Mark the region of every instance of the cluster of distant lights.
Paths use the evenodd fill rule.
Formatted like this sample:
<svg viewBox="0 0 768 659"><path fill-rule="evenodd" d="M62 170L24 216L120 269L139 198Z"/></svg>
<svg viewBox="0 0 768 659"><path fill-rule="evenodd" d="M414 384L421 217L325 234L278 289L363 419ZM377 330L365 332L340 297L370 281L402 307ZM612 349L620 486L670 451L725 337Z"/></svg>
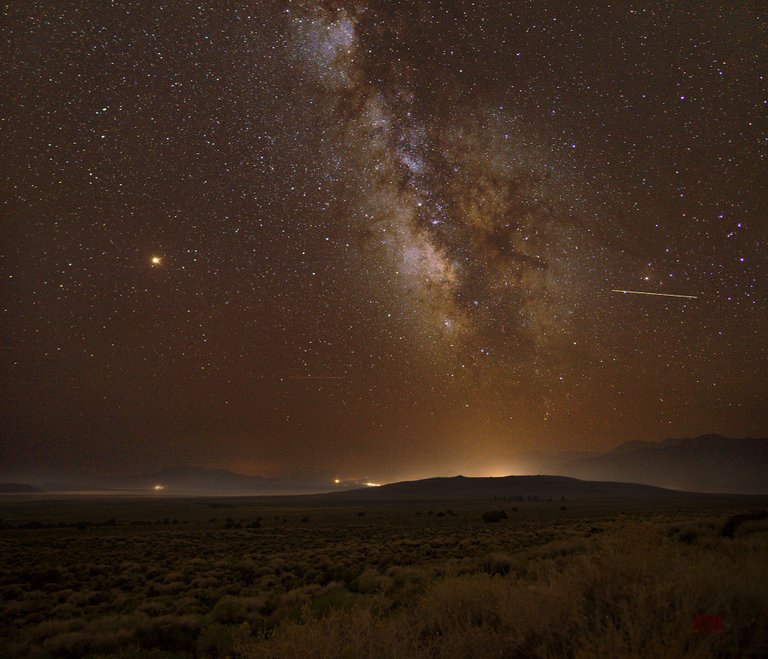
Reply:
<svg viewBox="0 0 768 659"><path fill-rule="evenodd" d="M380 483L370 482L364 482L360 483L354 483L359 484L369 487L380 487L381 485ZM165 486L161 484L155 484L152 489L156 492L161 492L165 490ZM334 479L334 484L339 485L341 484L341 480L337 478L338 479Z"/></svg>
<svg viewBox="0 0 768 659"><path fill-rule="evenodd" d="M363 485L369 487L379 487L383 484L380 483L370 482L355 482L352 484L359 485ZM342 481L338 478L333 481L335 485L341 485Z"/></svg>

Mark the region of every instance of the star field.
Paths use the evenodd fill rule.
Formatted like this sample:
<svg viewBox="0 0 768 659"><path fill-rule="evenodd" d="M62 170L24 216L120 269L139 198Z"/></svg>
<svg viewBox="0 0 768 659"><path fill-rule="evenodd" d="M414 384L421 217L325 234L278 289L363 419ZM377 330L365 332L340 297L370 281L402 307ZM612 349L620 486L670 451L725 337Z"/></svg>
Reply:
<svg viewBox="0 0 768 659"><path fill-rule="evenodd" d="M28 1L3 8L2 131L2 441L0 460L6 472L140 470L191 462L268 475L305 472L388 479L497 467L512 470L517 456L533 452L606 449L622 441L706 433L764 436L768 430L766 151L768 144L767 13L756 4L472 2L262 2L232 8L213 3L74 5ZM692 297L621 295L616 289Z"/></svg>

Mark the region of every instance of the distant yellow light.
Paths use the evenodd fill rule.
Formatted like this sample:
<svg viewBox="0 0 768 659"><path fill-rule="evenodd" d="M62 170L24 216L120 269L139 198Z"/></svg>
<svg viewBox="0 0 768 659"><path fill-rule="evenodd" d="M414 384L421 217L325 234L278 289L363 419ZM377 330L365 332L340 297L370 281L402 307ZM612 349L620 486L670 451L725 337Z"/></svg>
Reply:
<svg viewBox="0 0 768 659"><path fill-rule="evenodd" d="M153 489L156 491L163 491L165 488L165 486L161 484L156 484L158 485L154 485Z"/></svg>
<svg viewBox="0 0 768 659"><path fill-rule="evenodd" d="M338 479L334 479L334 483L337 484L341 483L340 482L340 479L336 478Z"/></svg>
<svg viewBox="0 0 768 659"><path fill-rule="evenodd" d="M151 257L151 264L154 266L158 266L162 265L162 257L158 256L155 256Z"/></svg>
<svg viewBox="0 0 768 659"><path fill-rule="evenodd" d="M372 487L380 487L381 485L382 484L371 482L365 482L363 483L365 486Z"/></svg>

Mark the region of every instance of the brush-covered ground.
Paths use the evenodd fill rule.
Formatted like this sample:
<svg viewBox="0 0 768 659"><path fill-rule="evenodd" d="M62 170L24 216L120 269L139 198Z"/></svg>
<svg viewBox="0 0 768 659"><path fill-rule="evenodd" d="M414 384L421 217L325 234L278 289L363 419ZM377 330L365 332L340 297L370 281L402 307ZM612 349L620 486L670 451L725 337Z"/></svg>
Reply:
<svg viewBox="0 0 768 659"><path fill-rule="evenodd" d="M4 657L331 657L768 657L768 519L759 512L768 508L766 499L704 497L649 503L571 503L566 501L334 505L310 498L194 499L69 498L54 502L36 496L0 498L0 654ZM493 522L485 513L502 510L508 518Z"/></svg>

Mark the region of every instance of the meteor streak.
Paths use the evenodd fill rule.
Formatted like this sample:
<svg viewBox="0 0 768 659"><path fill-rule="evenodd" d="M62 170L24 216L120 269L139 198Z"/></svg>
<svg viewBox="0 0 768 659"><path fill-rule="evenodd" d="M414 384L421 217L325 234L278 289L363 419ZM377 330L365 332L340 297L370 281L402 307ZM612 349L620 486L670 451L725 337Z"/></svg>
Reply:
<svg viewBox="0 0 768 659"><path fill-rule="evenodd" d="M655 296L669 297L689 299L697 299L698 296L689 295L673 294L653 292L628 290L612 289L611 292L621 293L628 294L633 294Z"/></svg>
<svg viewBox="0 0 768 659"><path fill-rule="evenodd" d="M286 376L287 379L304 380L338 380L349 379L349 376L336 376L302 375L295 375L293 376Z"/></svg>

